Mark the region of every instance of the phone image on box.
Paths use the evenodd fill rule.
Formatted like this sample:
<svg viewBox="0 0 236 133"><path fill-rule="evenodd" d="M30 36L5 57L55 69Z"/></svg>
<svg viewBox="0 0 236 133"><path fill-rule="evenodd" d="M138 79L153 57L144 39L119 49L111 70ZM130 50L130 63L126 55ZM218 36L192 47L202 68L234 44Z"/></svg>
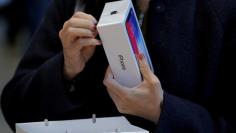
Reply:
<svg viewBox="0 0 236 133"><path fill-rule="evenodd" d="M126 26L127 32L129 36L130 41L132 46L133 51L135 55L139 55L140 53L144 54L144 56L147 61L149 65L151 70L153 71L153 67L148 53L147 50L145 42L142 35L141 31L139 27L139 25L135 16L135 14L133 10L133 8L131 8L129 12L129 14L126 21Z"/></svg>

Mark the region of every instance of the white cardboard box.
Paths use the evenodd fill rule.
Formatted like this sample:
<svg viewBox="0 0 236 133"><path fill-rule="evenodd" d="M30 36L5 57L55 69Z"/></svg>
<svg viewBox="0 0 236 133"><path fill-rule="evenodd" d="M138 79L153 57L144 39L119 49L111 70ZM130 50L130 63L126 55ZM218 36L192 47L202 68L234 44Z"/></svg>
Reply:
<svg viewBox="0 0 236 133"><path fill-rule="evenodd" d="M143 53L145 57L148 62L151 69L153 70L152 64L146 46L142 33L139 26L134 8L131 0L122 0L118 1L106 3L99 21L97 27L100 37L102 41L105 52L110 66L115 79L121 84L128 87L134 87L138 85L142 82L142 77L140 72L139 67L135 54Z"/></svg>
<svg viewBox="0 0 236 133"><path fill-rule="evenodd" d="M92 122L92 119L71 120L63 121L49 121L47 126L44 122L23 123L17 123L16 126L16 133L117 133L117 131L120 133L148 133L148 131L132 125L127 121L125 117L110 117L106 118L97 118L95 123Z"/></svg>

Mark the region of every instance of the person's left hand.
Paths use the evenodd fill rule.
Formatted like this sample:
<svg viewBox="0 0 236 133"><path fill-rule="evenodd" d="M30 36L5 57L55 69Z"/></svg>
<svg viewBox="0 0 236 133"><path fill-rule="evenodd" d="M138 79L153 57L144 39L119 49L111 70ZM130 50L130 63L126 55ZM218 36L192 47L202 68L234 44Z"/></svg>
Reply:
<svg viewBox="0 0 236 133"><path fill-rule="evenodd" d="M155 123L157 123L159 119L161 111L161 104L163 100L163 92L160 81L159 80L153 73L150 69L150 68L147 62L144 58L143 54L139 54L138 57L140 68L141 73L143 77L143 82L138 86L133 88L129 88L121 85L115 80L111 71L110 67L109 66L106 72L105 77L105 78L103 82L106 87L108 92L115 104L117 108L120 113L138 116L146 119L151 121Z"/></svg>

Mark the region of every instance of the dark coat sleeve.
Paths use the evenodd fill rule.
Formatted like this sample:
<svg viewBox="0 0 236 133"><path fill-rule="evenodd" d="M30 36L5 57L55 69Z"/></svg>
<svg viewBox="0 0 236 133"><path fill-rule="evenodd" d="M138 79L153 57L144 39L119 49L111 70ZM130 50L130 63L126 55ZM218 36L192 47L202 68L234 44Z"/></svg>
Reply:
<svg viewBox="0 0 236 133"><path fill-rule="evenodd" d="M60 16L63 16L63 7L58 5L64 5L60 0L55 0L51 5L48 12L39 29L36 34L35 34L27 51L20 63L13 78L4 89L1 101L2 105L2 109L7 121L13 129L15 123L18 122L39 120L44 117L48 117L53 110L65 111L62 109L66 109L74 107L66 100L65 91L68 87L68 83L64 78L62 74L63 60L63 55L61 52L62 47L58 37L58 32L62 25L63 18Z"/></svg>
<svg viewBox="0 0 236 133"><path fill-rule="evenodd" d="M167 92L164 95L164 99L161 116L157 125L155 132L158 133L184 133L182 132L191 133L232 133L236 132L235 101L236 101L234 90L236 89L235 81L236 69L235 60L236 62L236 2L233 0L228 0L224 1L218 0L209 1L210 8L214 10L220 22L222 27L223 36L221 40L222 44L221 55L219 63L219 71L220 75L217 81L217 88L209 92L211 101L205 101L205 106L200 105L190 101L176 96Z"/></svg>
<svg viewBox="0 0 236 133"><path fill-rule="evenodd" d="M71 17L74 11L74 6L75 4L73 0L54 0L49 8L48 12L42 22L40 27L34 36L29 47L19 65L14 76L4 89L2 96L1 103L3 112L6 119L11 128L14 129L15 123L23 122L40 121L46 118L50 120L63 119L75 119L80 117L85 117L84 114L88 114L93 111L86 105L93 105L84 103L87 100L81 100L81 98L89 98L89 92L85 94L79 94L80 98L76 96L79 100L74 100L70 96L69 92L71 84L70 82L64 79L63 70L63 60L62 45L60 40L58 34L64 23L67 20ZM82 89L87 89L88 92L97 87L87 81L93 82L93 76L88 77L88 72L84 72L83 72L82 76L77 78L83 82L84 88L78 89L83 93ZM93 97L100 97L96 100L89 100L99 102L102 104L106 104L109 100L111 104L111 99L107 96L102 95L98 96L100 94L95 92L97 94ZM99 88L101 93L105 92L105 88ZM80 83L76 83L77 87L81 87ZM97 111L102 113L102 107ZM90 88L85 88L87 83ZM101 76L103 80L104 73ZM87 70L91 69L88 66ZM103 112L105 115L106 111ZM107 111L112 111L108 109ZM94 113L96 113L95 109Z"/></svg>

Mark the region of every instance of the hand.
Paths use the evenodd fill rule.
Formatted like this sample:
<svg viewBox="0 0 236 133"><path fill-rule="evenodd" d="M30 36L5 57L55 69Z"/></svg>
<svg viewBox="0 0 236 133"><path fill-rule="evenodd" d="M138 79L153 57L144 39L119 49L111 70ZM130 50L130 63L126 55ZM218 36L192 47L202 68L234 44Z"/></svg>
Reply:
<svg viewBox="0 0 236 133"><path fill-rule="evenodd" d="M96 46L101 44L101 41L97 40L95 37L97 36L96 23L97 23L96 19L92 16L88 14L81 12L77 12L67 21L65 22L63 27L59 33L59 36L61 40L63 46L64 62L64 72L65 76L69 79L72 79L84 69L86 62L90 59L94 52Z"/></svg>
<svg viewBox="0 0 236 133"><path fill-rule="evenodd" d="M107 90L109 94L114 102L117 108L120 113L133 115L141 117L151 121L157 123L159 119L161 111L161 104L163 100L163 92L159 79L154 75L142 54L138 56L138 57L140 68L140 70L144 79L142 83L139 86L132 88L125 87L119 84L114 78L111 71L110 67L109 66L105 75L104 83L107 88Z"/></svg>

